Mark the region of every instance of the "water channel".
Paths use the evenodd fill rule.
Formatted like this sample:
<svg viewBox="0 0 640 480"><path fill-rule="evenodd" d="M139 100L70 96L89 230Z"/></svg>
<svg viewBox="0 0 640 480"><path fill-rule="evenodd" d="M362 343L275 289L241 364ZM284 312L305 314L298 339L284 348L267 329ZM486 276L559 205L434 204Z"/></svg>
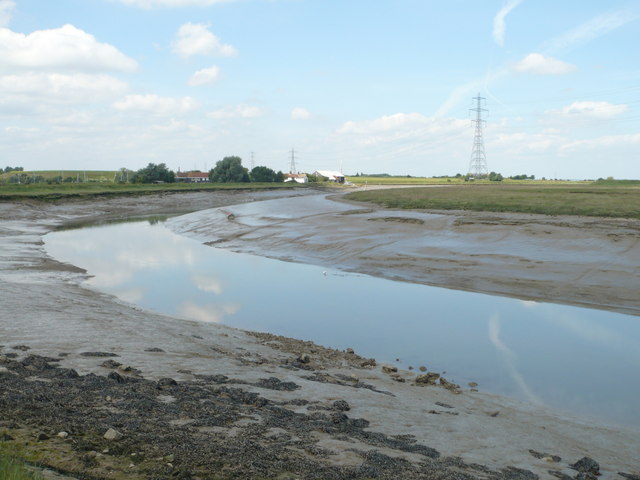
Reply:
<svg viewBox="0 0 640 480"><path fill-rule="evenodd" d="M406 368L424 365L466 388L468 382L477 382L480 389L546 405L612 423L640 426L640 409L636 408L640 392L640 318L601 310L533 302L387 280L308 265L290 263L213 248L173 233L160 222L141 221L54 232L45 237L46 250L54 258L84 268L91 276L86 285L148 309L189 320L221 323L240 328L268 332L313 341L336 349L354 348L359 354Z"/></svg>

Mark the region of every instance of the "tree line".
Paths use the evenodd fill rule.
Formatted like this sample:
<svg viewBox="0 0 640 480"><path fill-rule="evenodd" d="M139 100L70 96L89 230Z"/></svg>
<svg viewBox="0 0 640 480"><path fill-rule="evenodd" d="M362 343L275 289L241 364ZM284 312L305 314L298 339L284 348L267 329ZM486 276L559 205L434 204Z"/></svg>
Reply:
<svg viewBox="0 0 640 480"><path fill-rule="evenodd" d="M237 156L228 156L217 162L215 167L211 169L208 173L209 180L214 183L237 183L258 182L262 183L281 182L285 181L285 175L280 171L277 172L265 166L257 166L250 170L242 166L242 159ZM172 183L176 181L176 173L168 169L164 163L158 164L149 163L148 166L141 169L135 172L121 172L119 181L123 182L138 183L156 183L161 182L168 183Z"/></svg>

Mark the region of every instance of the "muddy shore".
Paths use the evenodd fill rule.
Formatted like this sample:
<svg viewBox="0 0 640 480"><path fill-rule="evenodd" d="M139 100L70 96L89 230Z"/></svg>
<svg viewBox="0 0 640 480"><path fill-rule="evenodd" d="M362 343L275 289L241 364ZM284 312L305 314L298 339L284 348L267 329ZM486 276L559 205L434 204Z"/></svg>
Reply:
<svg viewBox="0 0 640 480"><path fill-rule="evenodd" d="M222 326L177 320L142 310L81 286L85 273L47 257L42 247L42 235L61 225L139 216L192 212L233 204L234 222L198 213L175 218L168 223L176 231L227 248L291 260L340 266L388 277L404 271L409 282L422 272L405 267L430 255L380 255L381 237L398 241L419 226L430 229L430 237L467 231L485 247L498 242L496 224L508 227L502 233L504 246L522 238L537 238L527 230L540 228L542 238L567 238L573 227L560 220L455 214L424 217L416 213L397 214L343 204L330 210L311 211L309 205L326 205L305 191L296 193L299 209L275 210L270 218L251 217L251 201L266 200L291 204L290 192L234 192L181 194L45 203L0 203L0 442L38 453L40 461L76 478L573 478L595 475L595 466L584 458L596 460L601 478L633 478L640 475L637 453L640 449L640 432L603 426L505 398L418 377L430 372L393 371L351 352L331 350L303 341L241 331ZM638 300L629 293L638 285L630 259L638 258L638 224L615 221L606 224L582 220L571 247L593 238L593 250L617 246L615 251L628 254L627 263L601 260L605 276L591 263L585 267L591 275L564 271L562 261L541 280L564 286L556 301L585 304L638 313ZM448 278L470 278L459 285L440 283L448 269L429 263L430 283L474 290L474 271L479 279L490 271L522 275L503 266L514 262L507 257L489 263L492 254L488 253ZM590 290L565 285L568 278L591 285ZM528 298L540 298L550 292L538 286ZM549 260L528 271L533 278ZM118 433L111 439L103 438L109 428Z"/></svg>

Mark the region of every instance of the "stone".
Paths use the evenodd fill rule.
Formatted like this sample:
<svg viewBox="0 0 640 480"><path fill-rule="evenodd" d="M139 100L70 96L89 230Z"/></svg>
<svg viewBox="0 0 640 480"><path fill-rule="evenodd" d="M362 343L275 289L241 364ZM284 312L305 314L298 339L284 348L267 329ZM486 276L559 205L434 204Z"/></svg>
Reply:
<svg viewBox="0 0 640 480"><path fill-rule="evenodd" d="M65 439L69 436L68 432L64 431L62 431L57 434L57 436L60 438Z"/></svg>
<svg viewBox="0 0 640 480"><path fill-rule="evenodd" d="M382 366L382 371L385 373L394 373L398 371L397 367L393 366L385 365Z"/></svg>
<svg viewBox="0 0 640 480"><path fill-rule="evenodd" d="M40 432L36 437L38 441L42 441L47 440L50 438L49 435L43 432Z"/></svg>
<svg viewBox="0 0 640 480"><path fill-rule="evenodd" d="M125 379L119 374L116 372L110 372L108 376L106 377L117 382L118 383L125 383Z"/></svg>
<svg viewBox="0 0 640 480"><path fill-rule="evenodd" d="M347 348L346 351L347 354L355 354L354 349L352 348Z"/></svg>
<svg viewBox="0 0 640 480"><path fill-rule="evenodd" d="M371 358L363 361L360 365L364 368L370 367L374 367L377 365L375 359Z"/></svg>
<svg viewBox="0 0 640 480"><path fill-rule="evenodd" d="M440 385L449 390L455 393L459 393L460 386L454 383L450 382L443 377L440 377Z"/></svg>
<svg viewBox="0 0 640 480"><path fill-rule="evenodd" d="M640 475L631 474L622 472L618 472L618 475L629 480L640 480Z"/></svg>
<svg viewBox="0 0 640 480"><path fill-rule="evenodd" d="M118 357L118 355L114 353L110 352L82 352L81 351L80 356L87 357Z"/></svg>
<svg viewBox="0 0 640 480"><path fill-rule="evenodd" d="M599 472L600 467L598 463L594 460L589 457L584 457L575 463L570 465L571 468L580 472L585 473L589 473L595 475L600 475L600 470Z"/></svg>
<svg viewBox="0 0 640 480"><path fill-rule="evenodd" d="M478 386L479 385L475 382L468 382L468 386L472 388L474 388Z"/></svg>
<svg viewBox="0 0 640 480"><path fill-rule="evenodd" d="M103 438L110 441L117 441L123 438L123 435L119 432L112 428L109 428L105 434L104 434Z"/></svg>
<svg viewBox="0 0 640 480"><path fill-rule="evenodd" d="M1 435L0 433L0 441L11 441L15 439L10 435L6 433L2 433Z"/></svg>
<svg viewBox="0 0 640 480"><path fill-rule="evenodd" d="M337 410L338 411L349 411L350 409L350 405L344 400L337 400L333 402L333 409Z"/></svg>
<svg viewBox="0 0 640 480"><path fill-rule="evenodd" d="M170 386L174 386L178 385L177 381L171 378L162 378L158 380L157 385L159 387Z"/></svg>
<svg viewBox="0 0 640 480"><path fill-rule="evenodd" d="M301 363L306 364L310 363L311 360L308 354L304 353L305 354L300 354L297 359L297 361Z"/></svg>
<svg viewBox="0 0 640 480"><path fill-rule="evenodd" d="M113 369L121 366L122 365L121 363L111 359L105 361L100 365L103 367Z"/></svg>
<svg viewBox="0 0 640 480"><path fill-rule="evenodd" d="M406 382L405 378L400 375L400 374L395 373L390 375L391 379L397 382L404 383Z"/></svg>
<svg viewBox="0 0 640 480"><path fill-rule="evenodd" d="M440 375L436 373L432 372L424 374L418 375L415 380L416 384L431 385L435 385L437 380L440 378Z"/></svg>
<svg viewBox="0 0 640 480"><path fill-rule="evenodd" d="M425 372L427 371L427 367L425 366L420 366L419 369L421 372Z"/></svg>
<svg viewBox="0 0 640 480"><path fill-rule="evenodd" d="M148 348L143 351L147 352L151 352L162 353L165 351L163 349L156 347L151 347L153 348Z"/></svg>

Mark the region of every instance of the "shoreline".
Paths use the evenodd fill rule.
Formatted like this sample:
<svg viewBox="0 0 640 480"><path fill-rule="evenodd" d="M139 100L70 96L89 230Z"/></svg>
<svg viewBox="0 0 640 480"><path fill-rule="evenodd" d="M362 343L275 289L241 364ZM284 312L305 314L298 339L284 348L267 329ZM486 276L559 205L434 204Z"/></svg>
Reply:
<svg viewBox="0 0 640 480"><path fill-rule="evenodd" d="M409 478L423 478L429 468L445 479L463 474L475 478L523 478L523 469L545 477L549 469L573 477L577 472L568 466L586 455L601 463L602 478L620 478L618 471L639 475L633 452L640 448L636 431L597 426L506 398L466 390L459 395L441 386L416 386L414 372L382 372L380 365L361 366L368 360L351 353L327 349L303 341L241 331L223 326L176 320L119 303L112 297L78 286L84 274L45 257L39 237L61 223L86 217L105 218L112 216L220 207L236 201L235 206L263 197L257 194L224 195L197 194L181 199L159 196L144 202L119 199L26 207L22 204L0 204L0 252L0 307L4 313L0 326L3 347L0 354L15 353L19 356L0 361L0 381L34 378L38 386L48 387L48 375L58 376L45 365L60 364L62 369L74 369L80 376L64 379L70 389L75 382L94 381L91 372L102 378L115 372L126 381L112 385L99 378L100 388L115 389L111 403L104 397L95 405L77 406L89 416L123 407L113 403L116 393L127 399L131 388L155 393L156 400L167 393L182 410L190 395L180 396L171 389L204 391L220 411L234 411L236 416L213 426L202 425L204 411L193 410L190 417L168 410L160 423L164 434L206 442L224 439L219 448L241 433L278 458L286 453L301 462L284 469L300 468L304 478L312 478L313 469L343 478L365 478L373 472L386 479L399 469ZM96 465L87 466L80 460L67 467L89 471L123 459L121 454L96 456L104 450L76 450L81 440L102 447L97 432L81 433L82 421L69 439L34 440L24 431L55 427L26 418L8 418L0 413L0 431L17 432L39 449L51 440L80 458L93 451ZM185 451L182 461L160 462L146 451L140 469L166 468L172 462L172 471L158 474L172 476L178 463L195 479L199 473ZM116 361L133 370L103 367L106 358L83 355L89 352L114 353ZM265 459L255 474L276 473L277 464ZM561 456L559 463L537 458L528 450ZM292 413L300 416L290 429L283 420ZM31 354L48 356L56 361L27 360ZM24 291L29 291L30 303L28 309L20 300ZM342 411L333 404L342 399L350 408ZM159 385L162 378L171 378L179 384ZM428 455L432 448L441 454L437 460ZM130 440L136 432L121 428ZM236 464L227 473L239 472ZM131 450L142 446L132 441ZM1 392L0 401L10 402Z"/></svg>

